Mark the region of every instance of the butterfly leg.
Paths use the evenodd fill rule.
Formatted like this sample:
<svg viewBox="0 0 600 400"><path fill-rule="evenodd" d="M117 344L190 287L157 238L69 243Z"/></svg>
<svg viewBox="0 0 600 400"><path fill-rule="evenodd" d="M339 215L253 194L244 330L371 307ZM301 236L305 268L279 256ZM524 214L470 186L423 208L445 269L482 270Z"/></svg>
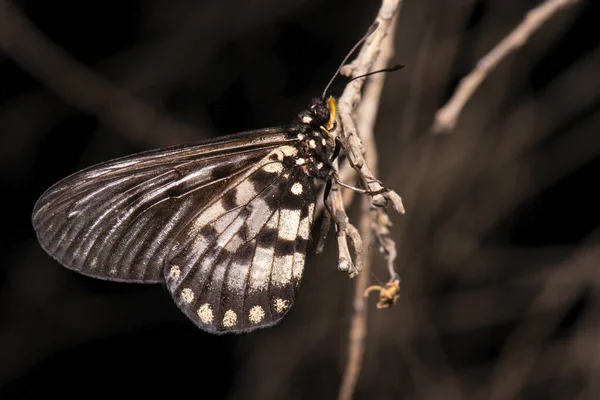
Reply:
<svg viewBox="0 0 600 400"><path fill-rule="evenodd" d="M362 194L366 194L372 196L373 196L387 192L391 190L387 188L383 188L375 191L366 189L359 188L348 184L343 183L339 178L339 176L334 172L333 176L333 180L338 184L343 187L347 188Z"/></svg>
<svg viewBox="0 0 600 400"><path fill-rule="evenodd" d="M324 191L324 195L323 199L324 205L330 215L333 215L333 211L331 208L329 200L329 195L331 191L332 187L332 181L328 180L325 187Z"/></svg>
<svg viewBox="0 0 600 400"><path fill-rule="evenodd" d="M335 143L335 147L332 155L330 161L333 162L339 155L342 145L340 140L336 138Z"/></svg>
<svg viewBox="0 0 600 400"><path fill-rule="evenodd" d="M333 215L333 211L331 206L331 202L329 198L329 195L332 189L332 181L328 179L325 187L324 192L323 203L326 211L323 216L318 244L315 253L318 254L322 252L324 248L326 238L329 232Z"/></svg>
<svg viewBox="0 0 600 400"><path fill-rule="evenodd" d="M362 194L365 194L373 196L375 195L384 193L389 191L391 189L385 188L384 188L374 191L360 188L349 185L342 182L341 182L337 176L334 178L336 182L336 183L342 186L355 191Z"/></svg>
<svg viewBox="0 0 600 400"><path fill-rule="evenodd" d="M332 178L339 185L355 191L362 194L366 194L372 196L385 193L390 191L390 189L384 187L381 189L375 191L356 187L343 183L335 171L334 170L332 174ZM339 138L336 138L334 151L332 156L331 161L335 160L339 155L341 149L343 145ZM347 156L347 160L352 168L358 171L359 169ZM375 180L369 183L378 182L381 186L381 181Z"/></svg>

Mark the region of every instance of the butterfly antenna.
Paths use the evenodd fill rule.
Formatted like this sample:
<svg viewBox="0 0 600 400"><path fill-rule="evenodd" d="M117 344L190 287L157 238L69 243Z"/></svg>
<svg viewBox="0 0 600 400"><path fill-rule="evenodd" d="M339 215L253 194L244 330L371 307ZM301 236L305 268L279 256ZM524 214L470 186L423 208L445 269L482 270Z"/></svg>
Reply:
<svg viewBox="0 0 600 400"><path fill-rule="evenodd" d="M396 71L405 67L405 64L401 63L399 63L389 67L385 68L374 71L369 72L355 77L344 83L347 84L357 79L370 76L375 74L387 72L392 72Z"/></svg>
<svg viewBox="0 0 600 400"><path fill-rule="evenodd" d="M322 96L323 100L325 98L330 87L342 68L346 63L348 59L356 50L379 26L379 22L375 21L369 28L365 35L357 42L345 57L338 68L333 76L325 88Z"/></svg>
<svg viewBox="0 0 600 400"><path fill-rule="evenodd" d="M405 67L405 64L401 63L398 63L393 66L381 69L353 77L353 78L345 82L342 82L331 89L333 91L342 85L346 85L351 82L358 79L370 76L375 74L389 72L393 72Z"/></svg>

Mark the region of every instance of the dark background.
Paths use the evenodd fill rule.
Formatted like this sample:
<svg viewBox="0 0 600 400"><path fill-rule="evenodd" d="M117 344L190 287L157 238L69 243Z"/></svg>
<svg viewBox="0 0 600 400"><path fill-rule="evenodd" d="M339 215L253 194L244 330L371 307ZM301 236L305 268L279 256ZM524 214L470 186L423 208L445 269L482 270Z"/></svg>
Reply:
<svg viewBox="0 0 600 400"><path fill-rule="evenodd" d="M51 184L85 166L137 151L289 122L314 96L318 96L344 56L373 20L380 3L360 1L263 0L251 1L12 1L38 31L91 73L92 81L56 63L25 35L15 38L0 24L4 52L0 49L0 170L2 209L0 289L0 399L67 395L167 394L214 398L335 398L346 360L353 282L336 270L336 243L330 239L325 254L309 255L304 281L295 306L279 326L240 336L215 337L198 330L181 314L161 287L102 282L81 276L57 265L38 245L29 219L35 201ZM449 98L459 80L539 2L518 0L444 1L405 0L398 23L394 60L406 62L406 69L387 75L376 131L381 179L404 198L407 215L391 215L399 251L397 266L403 279L402 296L395 308L379 311L371 297L365 362L355 398L470 399L591 399L600 397L599 267L600 263L600 90L599 1L584 1L557 14L516 53L508 57L484 83L465 108L454 134L434 137L429 131L435 111ZM374 281L387 279L382 258L374 256ZM14 18L1 0L3 21ZM51 82L69 77L59 91Z"/></svg>

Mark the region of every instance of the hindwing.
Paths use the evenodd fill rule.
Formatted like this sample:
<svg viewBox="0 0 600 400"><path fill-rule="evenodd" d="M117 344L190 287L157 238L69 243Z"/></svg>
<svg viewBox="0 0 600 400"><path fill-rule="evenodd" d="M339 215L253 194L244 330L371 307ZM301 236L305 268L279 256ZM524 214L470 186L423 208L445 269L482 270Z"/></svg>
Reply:
<svg viewBox="0 0 600 400"><path fill-rule="evenodd" d="M300 167L283 164L284 153L294 151L292 147L285 146L275 150L254 167L229 184L202 209L176 237L167 258L164 272L167 285L177 305L199 327L213 333L240 332L273 325L281 319L292 305L304 270L306 248L312 223L316 198L315 182Z"/></svg>

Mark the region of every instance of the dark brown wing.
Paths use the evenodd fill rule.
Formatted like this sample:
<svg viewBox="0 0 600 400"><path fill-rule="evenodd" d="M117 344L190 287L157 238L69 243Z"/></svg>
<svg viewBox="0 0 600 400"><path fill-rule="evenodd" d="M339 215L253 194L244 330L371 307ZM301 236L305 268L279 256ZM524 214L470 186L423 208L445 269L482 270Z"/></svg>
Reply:
<svg viewBox="0 0 600 400"><path fill-rule="evenodd" d="M165 278L170 292L179 308L200 328L212 333L245 332L273 325L280 321L293 304L304 270L306 249L312 224L318 185L295 163L283 162L285 156L294 156L295 150L292 146L281 146L237 178L229 182L178 234L165 261Z"/></svg>
<svg viewBox="0 0 600 400"><path fill-rule="evenodd" d="M66 267L92 277L110 280L144 283L163 282L162 271L165 257L170 250L172 241L197 213L233 180L253 167L273 149L294 140L289 138L281 129L265 129L217 138L189 146L180 146L140 153L96 165L67 177L53 186L42 195L34 207L32 222L41 246L54 258Z"/></svg>

